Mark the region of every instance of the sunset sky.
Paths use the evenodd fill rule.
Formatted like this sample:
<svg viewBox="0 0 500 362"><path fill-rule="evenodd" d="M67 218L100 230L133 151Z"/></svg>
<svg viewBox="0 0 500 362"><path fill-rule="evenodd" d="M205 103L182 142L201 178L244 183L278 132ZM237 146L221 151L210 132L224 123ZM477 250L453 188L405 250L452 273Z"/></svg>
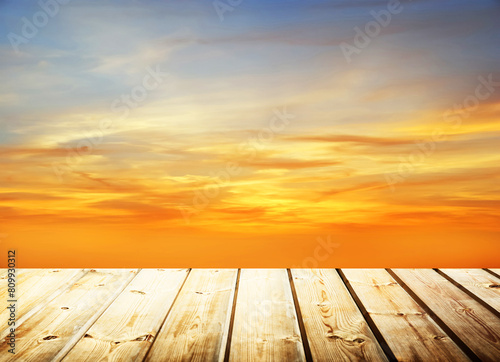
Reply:
<svg viewBox="0 0 500 362"><path fill-rule="evenodd" d="M231 1L152 0L48 2L46 11L35 1L5 0L0 2L0 240L2 251L15 247L21 267L118 267L143 266L289 267L294 266L377 267L500 267L500 2L491 0L461 1L314 1Z"/></svg>

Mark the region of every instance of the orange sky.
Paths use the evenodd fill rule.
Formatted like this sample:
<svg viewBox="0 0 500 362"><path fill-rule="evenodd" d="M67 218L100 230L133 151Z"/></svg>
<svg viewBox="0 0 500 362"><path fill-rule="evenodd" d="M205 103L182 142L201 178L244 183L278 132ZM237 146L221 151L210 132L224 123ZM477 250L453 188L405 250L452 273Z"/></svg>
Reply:
<svg viewBox="0 0 500 362"><path fill-rule="evenodd" d="M500 267L500 169L498 149L500 137L500 56L490 32L500 33L495 12L484 3L457 5L450 20L439 5L426 17L427 5L411 5L349 63L339 45L354 40L353 26L363 26L369 19L370 7L321 8L314 0L306 5L294 4L274 22L261 14L280 10L269 5L264 11L255 4L233 10L235 16L221 21L210 5L157 4L147 7L71 4L33 39L15 51L8 42L0 44L2 84L0 103L4 108L0 125L0 241L3 255L12 247L18 251L18 267ZM34 9L3 5L12 18ZM456 19L464 19L467 30L457 28ZM8 31L19 31L15 21ZM415 29L410 20L424 24Z"/></svg>

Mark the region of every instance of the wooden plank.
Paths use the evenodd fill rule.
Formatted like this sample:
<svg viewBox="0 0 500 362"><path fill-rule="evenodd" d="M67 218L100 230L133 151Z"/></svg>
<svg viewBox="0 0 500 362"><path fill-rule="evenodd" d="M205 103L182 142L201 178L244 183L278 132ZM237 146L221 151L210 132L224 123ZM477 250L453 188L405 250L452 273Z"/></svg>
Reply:
<svg viewBox="0 0 500 362"><path fill-rule="evenodd" d="M84 276L69 289L54 299L38 312L23 323L16 331L16 343L15 356L8 352L9 347L6 340L0 341L0 361L44 361L61 360L59 354L76 343L75 339L79 339L116 296L117 292L122 290L135 275L135 271L119 269L113 270L91 271Z"/></svg>
<svg viewBox="0 0 500 362"><path fill-rule="evenodd" d="M293 298L286 269L244 269L241 273L234 320L234 324L229 357L229 361L305 361L305 355L294 305Z"/></svg>
<svg viewBox="0 0 500 362"><path fill-rule="evenodd" d="M213 361L222 360L224 353L236 281L237 269L226 269L212 270L196 269L191 271L172 308L146 357L146 361Z"/></svg>
<svg viewBox="0 0 500 362"><path fill-rule="evenodd" d="M483 361L498 361L500 357L500 326L499 319L475 300L455 286L433 270L427 269L397 269L393 270L423 302L427 304L432 311L449 326L458 337Z"/></svg>
<svg viewBox="0 0 500 362"><path fill-rule="evenodd" d="M362 360L377 361L386 361L387 359L384 353L337 272L333 269L293 269L292 273L298 300L312 355L314 361Z"/></svg>
<svg viewBox="0 0 500 362"><path fill-rule="evenodd" d="M465 361L469 360L461 350L430 317L390 275L385 269L341 269L371 318L398 360L411 361L418 360L427 361L436 360Z"/></svg>
<svg viewBox="0 0 500 362"><path fill-rule="evenodd" d="M34 285L36 284L36 279L33 278L39 275L45 275L47 270L39 269L18 269L16 272L16 289L18 294L23 291L28 290ZM6 269L4 269L6 274L1 277L0 292L0 297L3 301L7 300L8 286L8 277Z"/></svg>
<svg viewBox="0 0 500 362"><path fill-rule="evenodd" d="M136 277L86 333L85 337L80 340L64 359L64 361L142 361L167 314L187 275L188 269L175 270L171 269L145 269L140 271Z"/></svg>
<svg viewBox="0 0 500 362"><path fill-rule="evenodd" d="M498 276L500 276L500 269L493 269L489 268L488 270L492 271L494 273Z"/></svg>
<svg viewBox="0 0 500 362"><path fill-rule="evenodd" d="M489 305L498 311L500 311L500 279L481 269L439 269L444 273Z"/></svg>
<svg viewBox="0 0 500 362"><path fill-rule="evenodd" d="M82 277L86 271L75 269L34 269L28 270L19 270L17 274L16 297L17 302L16 307L16 326L19 327L25 319L37 310L42 308L45 304L66 290L73 283ZM6 309L0 310L0 320L7 320L10 312ZM5 301L9 299L6 293L0 293L0 299ZM5 337L8 333L9 327L0 334L0 338Z"/></svg>

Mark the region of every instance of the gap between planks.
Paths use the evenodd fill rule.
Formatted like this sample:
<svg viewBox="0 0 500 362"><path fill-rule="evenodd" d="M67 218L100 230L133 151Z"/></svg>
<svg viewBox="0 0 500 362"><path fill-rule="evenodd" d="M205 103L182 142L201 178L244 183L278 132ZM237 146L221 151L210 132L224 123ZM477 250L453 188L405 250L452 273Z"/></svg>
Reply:
<svg viewBox="0 0 500 362"><path fill-rule="evenodd" d="M434 270L430 269L396 269L392 271L414 292L412 293L426 304L439 319L446 322L446 324L463 343L480 359L486 361L497 361L500 354L500 324L497 316L448 280Z"/></svg>
<svg viewBox="0 0 500 362"><path fill-rule="evenodd" d="M499 318L496 297L500 291L496 288L485 289L483 283L496 283L500 281L497 274L499 270L475 269L470 272L460 269L455 270L447 269L426 269L425 274L434 275L433 280L440 280L449 295L466 295L469 303L477 303L480 316L485 315L485 310ZM466 356L473 360L479 360L478 355L482 353L477 344L473 345L475 352L463 341L464 335L455 333L456 327L451 328L441 312L437 313L433 310L436 306L433 302L429 308L430 294L420 288L418 283L409 282L416 274L404 270L378 269L377 273L384 271L389 274L402 289L423 309L436 324ZM239 309L240 273L248 274L248 269L238 270L234 282L228 283L232 285L231 297L224 297L226 313L217 312L221 317L223 328L222 333L218 338L218 351L215 355L219 361L239 360L241 356L241 344L236 344L234 339L241 337L241 330L237 330L244 316ZM303 349L303 354L293 354L295 360L323 360L314 356L311 351L311 343L315 343L308 331L304 321L305 305L300 299L295 282L293 270L286 269L286 277L280 277L280 283L273 282L275 287L281 285L292 294L288 301L295 313L295 321L300 337L300 344ZM375 343L381 346L388 360L396 360L395 354L383 336L390 337L386 329L379 329L380 323L372 319L369 303L358 296L360 285L353 287L351 279L343 273L353 274L349 269L336 269L337 274L375 337ZM85 335L108 310L137 277L139 272L130 276L128 281L111 296L92 316L62 347L52 360L59 361L68 356ZM60 295L66 292L71 285L88 273L88 270L77 270L75 275L68 275L65 283L44 295L40 303L27 310L22 317L22 323L44 308ZM189 269L157 330L144 354L144 360L156 360L150 356L161 332L165 333L174 318L172 313L179 301L179 296L185 293L184 287L191 274L191 269ZM242 299L248 303L255 295L245 290ZM482 356L486 361L491 355L491 350L489 354L485 352ZM243 283L258 286L247 278ZM391 285L382 283L382 287L391 290ZM263 274L260 278L262 283L269 277ZM335 269L318 269L318 271L335 271ZM250 328L261 328L258 323ZM466 325L471 321L459 322ZM403 273L407 280L400 278ZM268 275L277 275L275 271ZM491 322L484 325L491 327ZM206 290L209 294L214 291ZM249 348L250 344L242 348ZM275 300L278 304L283 302Z"/></svg>

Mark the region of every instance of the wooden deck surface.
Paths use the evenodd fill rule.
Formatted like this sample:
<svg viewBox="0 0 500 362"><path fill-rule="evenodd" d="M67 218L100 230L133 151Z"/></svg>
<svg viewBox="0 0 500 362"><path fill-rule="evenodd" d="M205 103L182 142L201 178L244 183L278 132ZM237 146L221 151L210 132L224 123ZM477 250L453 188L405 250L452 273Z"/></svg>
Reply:
<svg viewBox="0 0 500 362"><path fill-rule="evenodd" d="M0 361L307 361L500 361L500 269L285 269L155 269L47 270L25 269L17 271L15 354L9 353L8 334L9 310L2 308L0 312L1 330ZM0 300L8 306L7 272L0 269Z"/></svg>

